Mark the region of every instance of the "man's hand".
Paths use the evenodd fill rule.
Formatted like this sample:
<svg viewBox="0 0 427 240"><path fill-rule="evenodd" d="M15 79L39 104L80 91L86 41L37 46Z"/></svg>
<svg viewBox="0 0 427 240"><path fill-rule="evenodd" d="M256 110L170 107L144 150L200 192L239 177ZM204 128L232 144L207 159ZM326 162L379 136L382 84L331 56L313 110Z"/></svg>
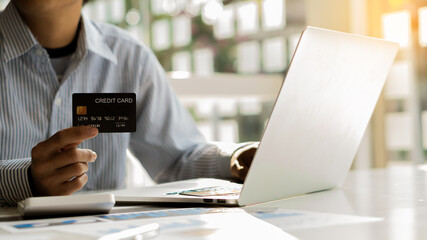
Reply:
<svg viewBox="0 0 427 240"><path fill-rule="evenodd" d="M254 143L241 148L236 151L233 155L231 159L231 171L232 177L240 182L244 182L245 179L248 172L253 159L258 148L258 143Z"/></svg>
<svg viewBox="0 0 427 240"><path fill-rule="evenodd" d="M31 175L34 189L33 196L40 196L69 195L81 189L86 183L88 179L86 173L88 169L88 162L94 162L97 156L96 153L88 149L78 149L77 146L85 140L95 137L98 133L97 128L91 127L73 127L58 132L48 139L40 143L32 149Z"/></svg>

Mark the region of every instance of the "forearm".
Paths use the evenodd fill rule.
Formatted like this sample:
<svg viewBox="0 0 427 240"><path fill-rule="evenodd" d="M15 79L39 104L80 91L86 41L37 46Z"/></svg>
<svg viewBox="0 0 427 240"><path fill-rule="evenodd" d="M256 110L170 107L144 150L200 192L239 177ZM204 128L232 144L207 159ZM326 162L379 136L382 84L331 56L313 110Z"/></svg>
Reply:
<svg viewBox="0 0 427 240"><path fill-rule="evenodd" d="M16 205L20 201L32 196L31 190L28 177L28 170L31 164L31 159L27 159L5 160L0 160L0 205L8 204L11 205Z"/></svg>
<svg viewBox="0 0 427 240"><path fill-rule="evenodd" d="M244 144L224 143L209 143L207 144L202 144L198 146L190 152L187 152L182 155L179 160L163 171L159 173L155 180L158 182L166 182L185 179L200 178L217 178L230 180L232 177L230 169L230 162L232 154Z"/></svg>

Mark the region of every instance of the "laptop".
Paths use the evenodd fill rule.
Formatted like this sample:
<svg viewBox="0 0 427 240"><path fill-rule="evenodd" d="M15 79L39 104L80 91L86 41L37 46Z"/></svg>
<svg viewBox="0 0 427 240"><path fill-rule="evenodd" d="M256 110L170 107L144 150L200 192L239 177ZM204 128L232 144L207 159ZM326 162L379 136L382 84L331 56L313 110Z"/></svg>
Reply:
<svg viewBox="0 0 427 240"><path fill-rule="evenodd" d="M133 189L115 191L116 203L197 203L227 206L243 206L297 196L338 187L343 183L349 170L383 87L387 76L399 48L398 44L383 40L312 27L307 27L302 34L292 60L286 77L277 98L272 112L247 177L243 185L215 179L202 179L181 181Z"/></svg>

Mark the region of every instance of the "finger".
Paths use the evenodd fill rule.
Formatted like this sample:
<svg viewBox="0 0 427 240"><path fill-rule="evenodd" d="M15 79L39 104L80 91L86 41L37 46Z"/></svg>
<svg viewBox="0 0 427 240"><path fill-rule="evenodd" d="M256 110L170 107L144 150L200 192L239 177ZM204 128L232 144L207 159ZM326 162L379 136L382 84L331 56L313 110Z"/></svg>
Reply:
<svg viewBox="0 0 427 240"><path fill-rule="evenodd" d="M88 163L76 163L46 175L40 178L36 179L38 184L42 187L38 192L38 196L42 196L63 195L61 189L63 186L63 184L75 179L77 175L80 176L84 174L88 171Z"/></svg>
<svg viewBox="0 0 427 240"><path fill-rule="evenodd" d="M241 165L245 167L249 167L251 164L257 150L257 148L252 148L245 150L238 158L238 159Z"/></svg>
<svg viewBox="0 0 427 240"><path fill-rule="evenodd" d="M57 175L57 171L62 168L72 164L79 163L83 163L87 165L88 162L94 162L97 157L96 153L88 149L71 149L64 152L58 153L49 161L33 161L31 164L31 172L33 176L39 179L44 178L50 178ZM76 174L75 176L80 174ZM57 177L53 178L56 179Z"/></svg>
<svg viewBox="0 0 427 240"><path fill-rule="evenodd" d="M81 190L88 180L88 176L85 173L79 176L78 176L71 181L68 181L62 184L63 190L63 195L69 195L77 191Z"/></svg>
<svg viewBox="0 0 427 240"><path fill-rule="evenodd" d="M83 141L80 141L73 143L66 146L59 150L64 151L74 148L78 148L76 147L81 144Z"/></svg>
<svg viewBox="0 0 427 240"><path fill-rule="evenodd" d="M76 177L86 173L87 172L89 167L87 163L74 163L60 169L56 172L56 176L55 180L54 180L56 184L62 184L68 182L72 179L76 178Z"/></svg>
<svg viewBox="0 0 427 240"><path fill-rule="evenodd" d="M243 168L239 163L239 161L235 160L232 167L231 168L231 174L234 179L235 182L236 180L240 182L242 181L240 174L241 176L241 169L243 169Z"/></svg>
<svg viewBox="0 0 427 240"><path fill-rule="evenodd" d="M50 153L59 151L65 147L71 145L79 144L83 141L95 137L98 133L98 129L94 127L86 126L79 127L74 127L62 130L56 133L51 137L45 141L41 143L41 148L49 154Z"/></svg>
<svg viewBox="0 0 427 240"><path fill-rule="evenodd" d="M57 153L54 156L51 161L50 160L48 164L45 165L50 165L49 168L59 169L69 165L71 164L80 163L94 162L97 158L97 154L93 151L89 149L83 149L73 148L63 152Z"/></svg>

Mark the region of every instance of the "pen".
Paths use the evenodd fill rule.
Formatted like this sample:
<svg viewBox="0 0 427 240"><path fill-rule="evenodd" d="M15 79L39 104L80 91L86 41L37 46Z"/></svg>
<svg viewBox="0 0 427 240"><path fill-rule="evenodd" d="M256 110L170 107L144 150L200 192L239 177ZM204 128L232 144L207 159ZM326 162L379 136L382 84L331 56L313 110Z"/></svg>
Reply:
<svg viewBox="0 0 427 240"><path fill-rule="evenodd" d="M144 239L154 237L158 232L160 225L156 223L151 223L153 224L149 224L141 226L135 228L127 229L117 232L105 235L97 239L98 240L117 240L134 237L132 238L134 239L139 239L137 240Z"/></svg>

